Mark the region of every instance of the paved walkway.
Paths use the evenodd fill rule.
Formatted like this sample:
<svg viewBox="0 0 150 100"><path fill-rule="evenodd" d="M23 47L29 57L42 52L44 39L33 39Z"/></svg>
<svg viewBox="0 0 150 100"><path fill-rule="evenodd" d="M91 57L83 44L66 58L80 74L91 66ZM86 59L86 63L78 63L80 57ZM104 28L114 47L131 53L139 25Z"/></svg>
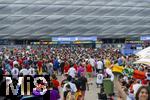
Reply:
<svg viewBox="0 0 150 100"><path fill-rule="evenodd" d="M85 100L98 100L98 95L96 94L100 91L98 87L97 89L95 82L96 82L96 79L93 79L93 85L90 85L89 87L89 91L86 91L85 98ZM61 76L58 76L58 80L61 81ZM62 91L62 87L60 90L61 94L62 95L63 95Z"/></svg>

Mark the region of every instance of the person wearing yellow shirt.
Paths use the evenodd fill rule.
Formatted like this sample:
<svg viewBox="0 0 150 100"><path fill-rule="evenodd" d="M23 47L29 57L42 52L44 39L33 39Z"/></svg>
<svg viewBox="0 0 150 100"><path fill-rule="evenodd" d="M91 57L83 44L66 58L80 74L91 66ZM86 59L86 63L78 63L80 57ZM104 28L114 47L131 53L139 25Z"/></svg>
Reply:
<svg viewBox="0 0 150 100"><path fill-rule="evenodd" d="M110 66L111 66L111 61L107 58L106 57L104 64L105 62L105 66L106 68Z"/></svg>

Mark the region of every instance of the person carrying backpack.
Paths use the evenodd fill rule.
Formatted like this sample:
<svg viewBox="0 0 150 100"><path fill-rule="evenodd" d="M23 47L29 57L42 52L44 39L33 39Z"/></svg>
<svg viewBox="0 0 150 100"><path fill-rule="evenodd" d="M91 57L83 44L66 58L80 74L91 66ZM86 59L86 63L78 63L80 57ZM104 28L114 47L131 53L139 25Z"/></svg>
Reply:
<svg viewBox="0 0 150 100"><path fill-rule="evenodd" d="M78 82L79 80L80 87L82 98L82 100L84 100L85 94L85 92L87 88L87 82L88 82L86 77L85 77L82 73L80 78L79 76Z"/></svg>
<svg viewBox="0 0 150 100"><path fill-rule="evenodd" d="M65 100L66 100L68 92L69 87L68 85L70 85L70 90L69 91L70 91L72 96L74 96L71 98L75 98L75 94L77 91L77 87L76 86L72 81L72 77L70 76L68 76L67 80L69 81L65 84L64 84L63 88L64 96L63 95L64 99Z"/></svg>

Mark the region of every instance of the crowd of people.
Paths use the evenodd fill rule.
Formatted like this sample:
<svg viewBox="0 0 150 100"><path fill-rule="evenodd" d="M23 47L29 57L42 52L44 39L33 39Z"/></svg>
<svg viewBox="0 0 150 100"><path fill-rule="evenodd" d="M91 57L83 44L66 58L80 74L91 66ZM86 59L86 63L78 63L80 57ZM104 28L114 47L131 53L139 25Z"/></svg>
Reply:
<svg viewBox="0 0 150 100"><path fill-rule="evenodd" d="M138 58L134 55L126 56L122 55L119 49L111 48L103 49L105 48L92 48L70 47L72 48L67 47L53 48L48 47L44 48L40 47L31 47L26 48L12 48L14 49L5 48L1 49L0 56L0 64L1 62L0 71L1 79L0 86L0 91L1 97L5 95L4 99L8 98L14 100L20 99L24 100L28 99L25 97L32 98L28 95L32 95L35 97L40 96L44 100L85 100L86 90L89 90L90 84L96 84L100 91L100 93L105 92L104 81L107 77L112 82L113 82L118 92L114 94L116 95L109 100L115 100L115 96L121 100L150 100L150 83L148 71L149 66L140 64L136 64L132 63ZM148 75L143 79L137 79L127 74L122 73L117 75L113 73L112 69L116 64L124 68L128 68L145 72ZM30 77L31 84L25 84L23 89L28 88L28 85L33 88L26 89L27 91L22 92L22 84L28 81L28 77ZM39 78L36 85L34 83L35 78ZM17 87L10 91L9 92L11 86ZM44 81L38 77L44 77L45 81ZM63 78L60 80L57 79L58 76ZM101 100L108 100L107 98ZM62 89L63 95L61 91L59 90ZM6 94L10 94L7 97ZM37 100L41 100L38 97ZM115 77L119 75L119 77ZM13 83L13 85L10 84ZM12 97L13 94L13 99Z"/></svg>

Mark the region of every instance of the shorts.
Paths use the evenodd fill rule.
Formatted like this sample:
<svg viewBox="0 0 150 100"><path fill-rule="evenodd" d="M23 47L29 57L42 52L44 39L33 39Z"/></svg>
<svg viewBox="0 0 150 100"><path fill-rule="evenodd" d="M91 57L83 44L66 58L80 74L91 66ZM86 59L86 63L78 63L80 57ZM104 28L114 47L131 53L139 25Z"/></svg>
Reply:
<svg viewBox="0 0 150 100"><path fill-rule="evenodd" d="M101 72L102 74L102 69L96 69L97 74L98 73Z"/></svg>
<svg viewBox="0 0 150 100"><path fill-rule="evenodd" d="M87 77L90 78L92 77L92 72L87 72Z"/></svg>

